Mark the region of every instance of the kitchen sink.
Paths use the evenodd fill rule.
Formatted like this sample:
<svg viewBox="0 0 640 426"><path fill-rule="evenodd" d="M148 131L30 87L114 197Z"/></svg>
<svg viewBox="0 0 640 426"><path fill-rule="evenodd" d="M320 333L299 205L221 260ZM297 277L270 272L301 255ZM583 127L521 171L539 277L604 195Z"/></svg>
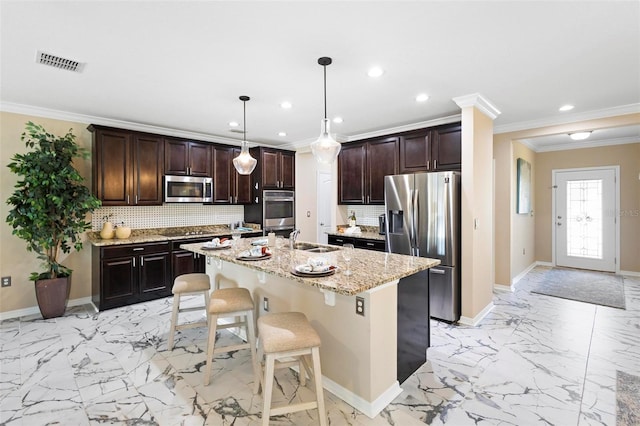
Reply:
<svg viewBox="0 0 640 426"><path fill-rule="evenodd" d="M335 251L340 249L339 247L327 246L322 246L315 244L303 242L298 242L294 244L294 249L306 251L312 253L326 253Z"/></svg>

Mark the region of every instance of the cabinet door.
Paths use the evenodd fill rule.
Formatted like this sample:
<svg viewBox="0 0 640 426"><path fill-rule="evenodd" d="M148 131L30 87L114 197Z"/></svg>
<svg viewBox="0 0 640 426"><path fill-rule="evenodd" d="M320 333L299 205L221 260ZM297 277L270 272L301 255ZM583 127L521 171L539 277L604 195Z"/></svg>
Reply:
<svg viewBox="0 0 640 426"><path fill-rule="evenodd" d="M212 177L212 162L211 145L206 143L190 142L189 145L189 174L192 176Z"/></svg>
<svg viewBox="0 0 640 426"><path fill-rule="evenodd" d="M294 189L295 185L295 153L281 152L280 171L280 187L288 189Z"/></svg>
<svg viewBox="0 0 640 426"><path fill-rule="evenodd" d="M367 142L367 166L366 171L367 173L366 204L384 204L384 177L388 175L393 175L398 174L398 151L399 137L386 137L380 140Z"/></svg>
<svg viewBox="0 0 640 426"><path fill-rule="evenodd" d="M102 206L121 206L129 204L133 170L131 166L131 136L130 132L102 129L96 129L94 137L94 180L95 194L102 202Z"/></svg>
<svg viewBox="0 0 640 426"><path fill-rule="evenodd" d="M426 128L420 131L404 135L400 139L399 155L400 159L400 173L410 173L422 171L430 171L431 159L431 146L430 133Z"/></svg>
<svg viewBox="0 0 640 426"><path fill-rule="evenodd" d="M262 184L263 189L275 189L279 188L280 176L280 153L276 151L262 150L260 162L261 160Z"/></svg>
<svg viewBox="0 0 640 426"><path fill-rule="evenodd" d="M433 170L461 170L461 125L435 129L432 133L432 145L431 152L433 159Z"/></svg>
<svg viewBox="0 0 640 426"><path fill-rule="evenodd" d="M352 145L343 145L338 157L338 204L364 204L365 181L366 149L365 144L354 144Z"/></svg>
<svg viewBox="0 0 640 426"><path fill-rule="evenodd" d="M167 296L171 294L171 288L169 255L168 251L163 253L157 253L141 255L139 257L138 273L139 281L139 294L141 300L148 300L157 298L161 296Z"/></svg>
<svg viewBox="0 0 640 426"><path fill-rule="evenodd" d="M165 138L165 162L164 173L170 175L188 175L189 159L189 146L187 141Z"/></svg>
<svg viewBox="0 0 640 426"><path fill-rule="evenodd" d="M134 263L134 257L130 257L106 259L101 262L101 269L102 273L101 280L101 294L100 309L127 305L135 302L137 293L136 284L136 279Z"/></svg>
<svg viewBox="0 0 640 426"><path fill-rule="evenodd" d="M182 275L196 272L195 270L194 253L189 251L183 250L173 251L171 256L172 270L172 282L178 276Z"/></svg>
<svg viewBox="0 0 640 426"><path fill-rule="evenodd" d="M252 188L251 175L241 175L237 172L233 166L231 161L231 165L230 169L233 177L232 181L233 189L232 194L235 193L235 204L252 204ZM233 148L233 158L239 155L241 151L239 148Z"/></svg>
<svg viewBox="0 0 640 426"><path fill-rule="evenodd" d="M213 157L214 161L213 170L213 184L214 188L213 195L213 202L219 204L231 204L233 201L232 197L234 196L233 192L232 183L233 173L237 173L232 165L233 155L234 151L232 147L227 147L215 146L213 149Z"/></svg>
<svg viewBox="0 0 640 426"><path fill-rule="evenodd" d="M133 178L133 197L132 204L141 205L162 205L162 185L164 153L164 141L162 137L150 135L133 134L133 165L134 169Z"/></svg>

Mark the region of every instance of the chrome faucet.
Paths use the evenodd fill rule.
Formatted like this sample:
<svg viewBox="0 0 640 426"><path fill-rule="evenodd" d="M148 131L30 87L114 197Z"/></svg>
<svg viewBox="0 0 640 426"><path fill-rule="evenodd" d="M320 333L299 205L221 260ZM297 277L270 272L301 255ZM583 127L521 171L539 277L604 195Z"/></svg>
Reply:
<svg viewBox="0 0 640 426"><path fill-rule="evenodd" d="M300 230L298 229L294 229L289 235L289 245L291 250L293 250L295 245L295 243L300 232Z"/></svg>

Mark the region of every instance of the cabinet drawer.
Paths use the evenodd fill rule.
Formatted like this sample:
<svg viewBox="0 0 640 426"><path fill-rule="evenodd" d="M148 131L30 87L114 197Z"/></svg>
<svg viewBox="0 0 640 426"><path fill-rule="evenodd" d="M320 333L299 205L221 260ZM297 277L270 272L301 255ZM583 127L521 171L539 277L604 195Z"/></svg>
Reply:
<svg viewBox="0 0 640 426"><path fill-rule="evenodd" d="M126 245L111 247L105 247L101 248L101 258L105 259L110 258L127 257L144 254L164 252L169 252L169 242L162 242L160 243L152 243L144 244Z"/></svg>
<svg viewBox="0 0 640 426"><path fill-rule="evenodd" d="M355 238L354 248L359 248L385 252L385 241L379 240L372 240Z"/></svg>
<svg viewBox="0 0 640 426"><path fill-rule="evenodd" d="M354 244L354 248L355 247L354 240L354 238L349 237L345 237L332 235L328 235L328 244L341 246L345 244Z"/></svg>

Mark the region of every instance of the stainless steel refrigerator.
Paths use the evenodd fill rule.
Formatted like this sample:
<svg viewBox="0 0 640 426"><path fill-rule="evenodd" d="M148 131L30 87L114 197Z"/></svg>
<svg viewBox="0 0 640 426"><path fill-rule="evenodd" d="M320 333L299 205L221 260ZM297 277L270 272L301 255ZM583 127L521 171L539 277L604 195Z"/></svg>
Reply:
<svg viewBox="0 0 640 426"><path fill-rule="evenodd" d="M388 252L439 259L442 264L428 270L429 306L429 315L433 318L454 322L459 320L461 307L460 300L460 173L452 171L385 176L386 243Z"/></svg>

